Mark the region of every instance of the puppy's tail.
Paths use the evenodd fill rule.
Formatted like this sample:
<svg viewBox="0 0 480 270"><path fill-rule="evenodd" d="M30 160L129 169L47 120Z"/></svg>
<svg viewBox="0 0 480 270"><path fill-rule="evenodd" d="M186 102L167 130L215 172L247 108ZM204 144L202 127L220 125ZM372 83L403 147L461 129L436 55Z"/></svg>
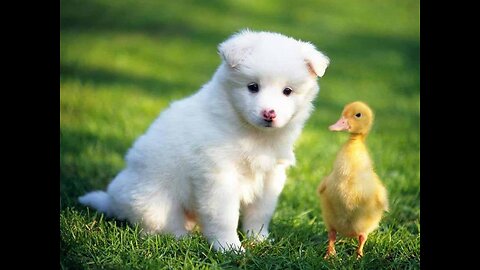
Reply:
<svg viewBox="0 0 480 270"><path fill-rule="evenodd" d="M78 198L79 202L84 205L95 208L97 211L105 213L108 216L112 216L113 214L112 204L112 200L111 196L107 193L103 191L95 191L88 193Z"/></svg>

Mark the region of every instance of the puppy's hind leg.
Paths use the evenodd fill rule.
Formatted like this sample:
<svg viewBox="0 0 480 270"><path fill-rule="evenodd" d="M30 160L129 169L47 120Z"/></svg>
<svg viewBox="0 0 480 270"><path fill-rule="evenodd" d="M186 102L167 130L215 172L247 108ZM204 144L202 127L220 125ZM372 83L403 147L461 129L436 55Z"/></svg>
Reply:
<svg viewBox="0 0 480 270"><path fill-rule="evenodd" d="M177 238L181 238L187 235L188 233L187 229L185 228L186 218L185 214L184 209L180 204L177 204L172 207L168 216L167 215L167 219L164 230L165 233L174 235Z"/></svg>
<svg viewBox="0 0 480 270"><path fill-rule="evenodd" d="M148 206L144 212L141 223L142 223L142 226L147 234L153 234L157 233L166 234L170 234L176 237L176 238L180 238L187 235L188 231L185 229L184 225L186 221L183 208L179 202L174 200L168 200L164 198L162 199L156 199L155 202Z"/></svg>

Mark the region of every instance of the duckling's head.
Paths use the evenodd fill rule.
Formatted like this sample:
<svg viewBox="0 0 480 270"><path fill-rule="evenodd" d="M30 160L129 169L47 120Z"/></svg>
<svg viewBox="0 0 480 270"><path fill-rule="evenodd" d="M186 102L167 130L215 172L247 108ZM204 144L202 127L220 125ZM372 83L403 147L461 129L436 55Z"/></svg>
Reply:
<svg viewBox="0 0 480 270"><path fill-rule="evenodd" d="M369 131L373 123L374 115L372 111L366 103L360 101L356 101L348 104L344 108L341 118L334 124L328 128L332 131L342 131L346 130L350 133L361 134L366 135Z"/></svg>

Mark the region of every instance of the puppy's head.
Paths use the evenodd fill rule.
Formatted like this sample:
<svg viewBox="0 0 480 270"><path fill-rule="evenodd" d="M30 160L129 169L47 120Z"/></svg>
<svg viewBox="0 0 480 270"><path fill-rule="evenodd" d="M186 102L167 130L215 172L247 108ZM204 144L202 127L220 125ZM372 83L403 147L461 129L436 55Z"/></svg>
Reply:
<svg viewBox="0 0 480 270"><path fill-rule="evenodd" d="M232 105L244 120L256 127L264 129L282 128L292 121L299 120L306 120L312 108L312 102L319 90L316 77L323 77L330 60L310 43L296 40L277 33L265 32L254 32L246 30L238 33L219 45L219 53L223 60L220 70L220 78L224 84Z"/></svg>

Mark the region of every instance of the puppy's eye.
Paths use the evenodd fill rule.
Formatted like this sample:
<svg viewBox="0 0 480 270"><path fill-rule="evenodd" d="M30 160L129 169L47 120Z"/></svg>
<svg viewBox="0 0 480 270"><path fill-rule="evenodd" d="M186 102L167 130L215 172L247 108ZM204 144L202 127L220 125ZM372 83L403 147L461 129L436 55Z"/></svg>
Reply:
<svg viewBox="0 0 480 270"><path fill-rule="evenodd" d="M251 82L253 83L249 83L247 86L247 87L251 93L257 93L259 91L259 87L257 83Z"/></svg>
<svg viewBox="0 0 480 270"><path fill-rule="evenodd" d="M356 113L358 114L355 114L356 119L357 118L361 118L362 114L360 113Z"/></svg>
<svg viewBox="0 0 480 270"><path fill-rule="evenodd" d="M288 87L283 90L283 94L286 96L289 96L292 92L293 90L289 87Z"/></svg>

